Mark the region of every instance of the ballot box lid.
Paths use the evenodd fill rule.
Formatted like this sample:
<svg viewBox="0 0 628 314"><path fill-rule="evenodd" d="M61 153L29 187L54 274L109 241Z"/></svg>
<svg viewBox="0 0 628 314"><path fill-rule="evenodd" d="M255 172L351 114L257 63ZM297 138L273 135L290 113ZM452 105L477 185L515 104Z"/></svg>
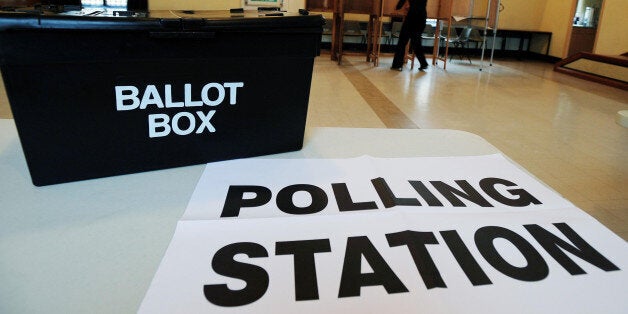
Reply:
<svg viewBox="0 0 628 314"><path fill-rule="evenodd" d="M61 13L23 9L14 10L8 11L0 11L0 31L24 29L75 30L133 30L195 32L204 31L251 31L282 32L321 33L324 20L321 15L306 15L276 11L246 11L214 10L158 10L146 12L118 11L102 11L86 10L62 12Z"/></svg>

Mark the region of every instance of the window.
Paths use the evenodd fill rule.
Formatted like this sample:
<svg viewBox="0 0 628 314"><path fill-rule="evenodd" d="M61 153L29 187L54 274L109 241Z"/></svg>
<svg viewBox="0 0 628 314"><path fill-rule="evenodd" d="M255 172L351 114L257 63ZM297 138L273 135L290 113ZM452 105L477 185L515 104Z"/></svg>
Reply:
<svg viewBox="0 0 628 314"><path fill-rule="evenodd" d="M127 6L127 0L82 0L81 2L84 7L97 7L126 8Z"/></svg>

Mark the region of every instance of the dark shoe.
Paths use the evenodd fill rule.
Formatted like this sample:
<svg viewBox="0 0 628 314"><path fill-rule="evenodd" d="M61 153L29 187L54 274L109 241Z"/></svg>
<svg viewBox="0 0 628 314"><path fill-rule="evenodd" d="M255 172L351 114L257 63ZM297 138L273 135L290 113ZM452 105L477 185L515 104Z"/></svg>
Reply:
<svg viewBox="0 0 628 314"><path fill-rule="evenodd" d="M401 66L397 67L393 66L390 68L391 70L402 71L403 67Z"/></svg>
<svg viewBox="0 0 628 314"><path fill-rule="evenodd" d="M422 71L428 68L429 65L425 64L426 65L421 65L419 69L421 71Z"/></svg>

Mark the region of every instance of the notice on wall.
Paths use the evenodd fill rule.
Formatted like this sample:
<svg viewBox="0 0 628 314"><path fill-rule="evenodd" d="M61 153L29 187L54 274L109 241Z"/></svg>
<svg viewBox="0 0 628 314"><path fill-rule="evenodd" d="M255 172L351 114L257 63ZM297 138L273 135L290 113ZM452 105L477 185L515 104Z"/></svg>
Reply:
<svg viewBox="0 0 628 314"><path fill-rule="evenodd" d="M367 156L348 159L247 159L208 164L200 180L139 310L143 313L419 313L549 312L554 313L622 313L628 306L627 289L628 245L598 222L500 155L471 157L372 158Z"/></svg>

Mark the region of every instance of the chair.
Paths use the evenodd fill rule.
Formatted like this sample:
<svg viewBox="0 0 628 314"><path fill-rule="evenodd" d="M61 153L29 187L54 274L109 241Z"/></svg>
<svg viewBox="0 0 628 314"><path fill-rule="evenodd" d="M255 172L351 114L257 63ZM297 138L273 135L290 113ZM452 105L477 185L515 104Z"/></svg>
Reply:
<svg viewBox="0 0 628 314"><path fill-rule="evenodd" d="M434 39L435 37L435 27L430 24L426 24L423 32L421 35L422 39Z"/></svg>
<svg viewBox="0 0 628 314"><path fill-rule="evenodd" d="M353 37L359 37L361 41L359 42L361 43L365 43L366 41L366 34L361 30L360 23L357 21L353 21L349 20L344 22L344 30L343 34L346 38L346 36Z"/></svg>
<svg viewBox="0 0 628 314"><path fill-rule="evenodd" d="M402 22L393 22L391 28L391 45L392 43L392 39L396 38L398 41L400 34L400 33L402 26Z"/></svg>
<svg viewBox="0 0 628 314"><path fill-rule="evenodd" d="M463 54L466 56L470 63L472 63L470 58L468 54L464 53L464 51L467 47L472 29L471 27L465 27L457 37L453 38L449 38L449 43L454 45L452 46L458 50L458 54L461 60L463 59ZM453 58L453 53L450 57L450 62Z"/></svg>
<svg viewBox="0 0 628 314"><path fill-rule="evenodd" d="M431 43L428 45L433 45L435 37L435 28L434 26L430 24L426 24L423 32L421 35L421 39L424 40L429 40Z"/></svg>
<svg viewBox="0 0 628 314"><path fill-rule="evenodd" d="M361 32L365 34L368 33L368 24L369 24L368 22L364 22L360 21L359 24Z"/></svg>
<svg viewBox="0 0 628 314"><path fill-rule="evenodd" d="M447 27L441 23L440 27L439 36L439 56L443 56L444 58L445 50L445 44L449 42L450 43L454 40L458 38L457 32L456 28L452 26L449 30L450 33L448 38L447 34L449 28Z"/></svg>
<svg viewBox="0 0 628 314"><path fill-rule="evenodd" d="M359 22L362 33L366 35L364 36L369 36L368 29L369 22ZM381 44L381 39L383 38L385 39L385 43L387 43L388 37L388 36L385 32L386 23L382 23L382 32L379 39Z"/></svg>
<svg viewBox="0 0 628 314"><path fill-rule="evenodd" d="M439 38L443 41L450 41L450 43L452 39L454 39L458 38L457 30L456 28L452 26L450 29L450 33L448 38L447 35L448 28L446 26L442 25L441 26Z"/></svg>
<svg viewBox="0 0 628 314"><path fill-rule="evenodd" d="M390 23L384 22L386 23L382 23L382 32L381 37L384 38L384 44L390 45L392 38L392 24Z"/></svg>
<svg viewBox="0 0 628 314"><path fill-rule="evenodd" d="M479 30L474 28L473 30L472 28L468 41L471 42L475 43L475 48L478 49L482 49L484 43L485 37L481 35Z"/></svg>
<svg viewBox="0 0 628 314"><path fill-rule="evenodd" d="M323 27L323 31L322 35L332 35L332 20L330 19L325 18L324 21Z"/></svg>

